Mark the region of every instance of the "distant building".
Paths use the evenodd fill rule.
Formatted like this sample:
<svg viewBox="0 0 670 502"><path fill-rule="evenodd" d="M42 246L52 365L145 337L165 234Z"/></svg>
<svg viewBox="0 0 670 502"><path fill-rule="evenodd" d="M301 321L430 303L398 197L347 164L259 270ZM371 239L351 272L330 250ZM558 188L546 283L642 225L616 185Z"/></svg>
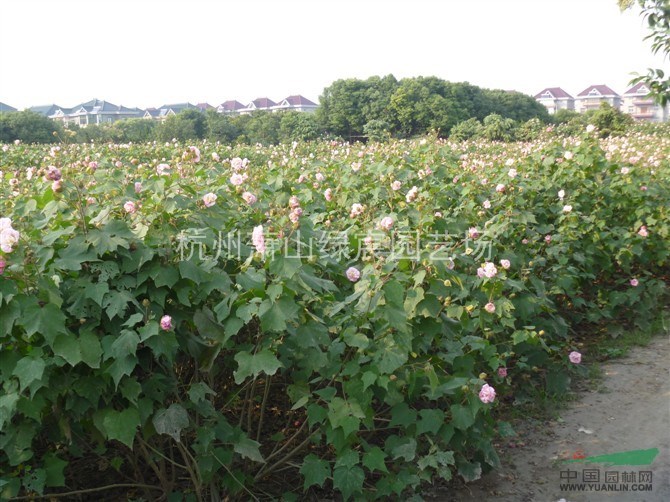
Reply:
<svg viewBox="0 0 670 502"><path fill-rule="evenodd" d="M546 88L534 96L536 100L545 106L550 114L554 114L559 110L575 110L575 102L574 98L560 87L554 87L552 88Z"/></svg>
<svg viewBox="0 0 670 502"><path fill-rule="evenodd" d="M222 103L217 107L217 112L221 113L230 114L238 114L240 110L244 109L246 107L242 103L236 100L230 100Z"/></svg>
<svg viewBox="0 0 670 502"><path fill-rule="evenodd" d="M268 111L278 104L266 97L263 98L258 98L249 103L243 108L237 111L241 114L249 114L255 111L263 110Z"/></svg>
<svg viewBox="0 0 670 502"><path fill-rule="evenodd" d="M168 117L179 113L188 109L192 109L202 111L201 108L190 103L180 103L176 104L167 104L157 109L153 108L147 109L142 116L143 118L148 119L164 120Z"/></svg>
<svg viewBox="0 0 670 502"><path fill-rule="evenodd" d="M293 95L289 96L278 103L273 109L275 111L284 110L288 110L302 112L314 112L318 107L318 105L310 100L300 95Z"/></svg>
<svg viewBox="0 0 670 502"><path fill-rule="evenodd" d="M4 113L13 112L19 111L17 109L4 103L0 102L0 113Z"/></svg>
<svg viewBox="0 0 670 502"><path fill-rule="evenodd" d="M650 95L650 90L645 84L641 82L630 88L624 93L622 101L622 111L631 115L637 120L642 120L656 122L663 122L668 120L668 104L664 107L656 103Z"/></svg>
<svg viewBox="0 0 670 502"><path fill-rule="evenodd" d="M83 127L94 124L97 125L112 123L122 119L141 117L143 112L138 108L130 108L113 104L103 100L94 99L71 108L65 108L54 104L50 105L39 106L28 108L32 111L52 119L63 122L65 124L75 124Z"/></svg>
<svg viewBox="0 0 670 502"><path fill-rule="evenodd" d="M602 103L607 103L617 110L619 110L621 106L621 96L609 87L606 85L592 85L578 94L575 100L575 108L577 112L583 113L589 110L599 109Z"/></svg>

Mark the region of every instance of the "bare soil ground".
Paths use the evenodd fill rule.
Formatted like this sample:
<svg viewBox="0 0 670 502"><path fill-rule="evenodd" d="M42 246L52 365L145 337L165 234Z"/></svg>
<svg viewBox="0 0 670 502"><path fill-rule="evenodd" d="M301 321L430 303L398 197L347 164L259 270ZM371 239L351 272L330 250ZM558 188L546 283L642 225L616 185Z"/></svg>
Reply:
<svg viewBox="0 0 670 502"><path fill-rule="evenodd" d="M627 357L602 363L602 378L593 389L580 393L576 400L560 411L556 420L540 421L527 420L514 424L517 437L507 438L500 452L502 468L470 484L435 489L423 495L425 499L443 502L494 501L513 502L599 502L670 502L670 336L660 336L652 339L648 346L632 348ZM651 465L628 465L608 466L602 463L564 463L562 460L655 448L660 451ZM580 485L584 476L592 482L580 493L561 484ZM613 480L618 472L618 483L605 483ZM597 471L600 481L594 482ZM611 485L607 492L603 484ZM640 470L643 477L640 483Z"/></svg>

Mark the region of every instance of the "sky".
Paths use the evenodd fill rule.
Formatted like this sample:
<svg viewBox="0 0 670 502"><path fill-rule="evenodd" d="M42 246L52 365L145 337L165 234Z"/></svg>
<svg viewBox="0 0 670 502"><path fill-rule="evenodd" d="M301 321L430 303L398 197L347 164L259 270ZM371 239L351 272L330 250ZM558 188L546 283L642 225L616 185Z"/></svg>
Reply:
<svg viewBox="0 0 670 502"><path fill-rule="evenodd" d="M561 87L574 96L592 84L607 84L620 94L626 91L633 72L646 73L647 67L668 68L670 63L659 55L652 55L645 22L636 9L621 13L615 0L161 0L2 0L0 7L0 101L18 109L52 103L68 108L95 98L126 106L144 108L182 102L218 104L235 98L245 104L261 96L277 101L297 93L317 102L324 89L338 79L393 75L397 78L433 76L452 82L467 82L485 88L514 90L533 95L548 87Z"/></svg>

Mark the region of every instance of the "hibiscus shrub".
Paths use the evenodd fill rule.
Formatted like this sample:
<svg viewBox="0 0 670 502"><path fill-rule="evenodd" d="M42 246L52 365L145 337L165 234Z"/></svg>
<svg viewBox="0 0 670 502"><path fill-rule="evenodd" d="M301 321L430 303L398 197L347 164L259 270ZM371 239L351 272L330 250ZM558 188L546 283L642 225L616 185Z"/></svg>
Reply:
<svg viewBox="0 0 670 502"><path fill-rule="evenodd" d="M263 493L293 499L334 490L345 499L398 497L416 491L422 483L459 476L471 481L499 463L492 440L510 427L495 420L492 409L532 384L554 393L568 388L567 369L582 362L573 335L579 327L627 321L644 328L666 292L670 228L670 141L639 134L602 141L591 131L565 140L545 134L532 143L444 142L433 138L368 145L322 143L230 148L216 144L5 146L0 162L0 382L0 497L5 498L110 488L151 499L196 500L219 496L247 498Z"/></svg>

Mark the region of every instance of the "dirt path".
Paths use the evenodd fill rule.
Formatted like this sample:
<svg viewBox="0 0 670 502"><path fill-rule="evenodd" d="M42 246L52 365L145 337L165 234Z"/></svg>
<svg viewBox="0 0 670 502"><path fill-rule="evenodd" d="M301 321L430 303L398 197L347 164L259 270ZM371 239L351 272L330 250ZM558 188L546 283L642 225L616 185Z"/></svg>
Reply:
<svg viewBox="0 0 670 502"><path fill-rule="evenodd" d="M644 502L670 502L670 336L658 336L649 345L632 349L628 357L602 364L603 378L598 389L581 394L577 400L559 413L561 419L540 423L526 423L515 428L519 436L511 439L500 453L503 468L455 491L436 490L433 497L425 499L446 502L476 501L531 502L581 501ZM607 465L601 462L595 463L565 463L561 460L582 456L588 457L655 448L659 451L650 465ZM630 462L631 456L625 453L625 462ZM580 492L578 485L583 485L585 491Z"/></svg>

